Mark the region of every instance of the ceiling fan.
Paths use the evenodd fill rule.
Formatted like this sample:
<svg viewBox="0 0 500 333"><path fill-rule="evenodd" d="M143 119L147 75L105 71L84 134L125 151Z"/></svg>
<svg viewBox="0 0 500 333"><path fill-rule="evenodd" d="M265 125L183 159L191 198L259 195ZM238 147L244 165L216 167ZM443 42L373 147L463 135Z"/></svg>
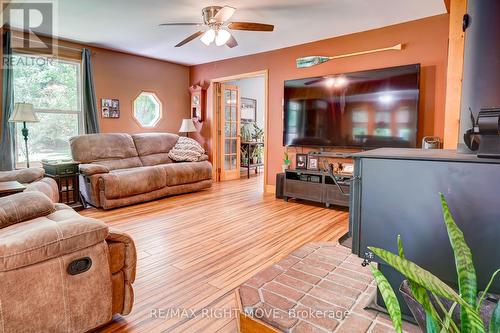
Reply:
<svg viewBox="0 0 500 333"><path fill-rule="evenodd" d="M203 28L178 43L175 47L180 47L201 36L200 40L207 46L214 42L218 46L226 45L231 48L235 47L239 44L228 30L260 31L269 32L274 31L274 25L249 22L228 22L235 12L235 8L228 6L209 6L202 9L203 23L168 23L160 24L160 26L198 26Z"/></svg>

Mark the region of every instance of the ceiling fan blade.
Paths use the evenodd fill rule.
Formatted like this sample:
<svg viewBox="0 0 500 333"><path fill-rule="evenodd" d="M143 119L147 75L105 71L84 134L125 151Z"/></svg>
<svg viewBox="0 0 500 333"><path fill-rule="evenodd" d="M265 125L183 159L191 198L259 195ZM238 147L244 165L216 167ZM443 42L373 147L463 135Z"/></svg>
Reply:
<svg viewBox="0 0 500 333"><path fill-rule="evenodd" d="M251 22L231 22L228 26L229 29L237 30L256 31L264 31L269 32L274 30L274 25L257 23Z"/></svg>
<svg viewBox="0 0 500 333"><path fill-rule="evenodd" d="M226 43L227 46L231 48L233 48L237 46L238 46L238 43L232 34L231 36L227 42Z"/></svg>
<svg viewBox="0 0 500 333"><path fill-rule="evenodd" d="M204 24L198 23L162 23L164 24L159 24L159 26L201 26Z"/></svg>
<svg viewBox="0 0 500 333"><path fill-rule="evenodd" d="M191 41L195 39L204 33L203 31L199 31L191 35L176 45L174 46L176 47L180 47Z"/></svg>
<svg viewBox="0 0 500 333"><path fill-rule="evenodd" d="M235 8L229 6L225 6L221 8L214 17L215 22L222 23L227 21L232 17L236 10Z"/></svg>

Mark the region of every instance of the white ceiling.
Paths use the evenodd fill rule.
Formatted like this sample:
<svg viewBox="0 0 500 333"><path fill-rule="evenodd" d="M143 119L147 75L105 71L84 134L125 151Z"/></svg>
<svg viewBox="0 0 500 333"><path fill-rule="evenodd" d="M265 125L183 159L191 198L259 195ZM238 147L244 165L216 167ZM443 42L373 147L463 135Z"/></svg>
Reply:
<svg viewBox="0 0 500 333"><path fill-rule="evenodd" d="M58 0L58 14L55 34L63 38L174 62L191 65L261 52L376 28L445 13L446 9L443 0L222 0L218 1L206 0ZM159 27L158 24L168 22L202 22L201 11L203 7L211 5L228 5L238 8L232 21L250 21L275 24L275 31L270 33L256 32L234 31L234 35L240 45L231 50L227 47L205 46L198 39L180 48L172 47L177 43L196 31L198 27ZM16 27L16 22L11 22L12 26Z"/></svg>

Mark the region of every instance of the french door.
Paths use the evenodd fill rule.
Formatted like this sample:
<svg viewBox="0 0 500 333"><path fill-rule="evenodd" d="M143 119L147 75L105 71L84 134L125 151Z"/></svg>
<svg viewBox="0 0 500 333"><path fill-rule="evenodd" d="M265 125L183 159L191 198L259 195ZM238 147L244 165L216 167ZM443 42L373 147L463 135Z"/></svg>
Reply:
<svg viewBox="0 0 500 333"><path fill-rule="evenodd" d="M220 149L220 181L239 179L240 177L240 114L240 90L238 86L221 84L220 97L219 105L220 109L219 116L220 114L220 141L219 145Z"/></svg>

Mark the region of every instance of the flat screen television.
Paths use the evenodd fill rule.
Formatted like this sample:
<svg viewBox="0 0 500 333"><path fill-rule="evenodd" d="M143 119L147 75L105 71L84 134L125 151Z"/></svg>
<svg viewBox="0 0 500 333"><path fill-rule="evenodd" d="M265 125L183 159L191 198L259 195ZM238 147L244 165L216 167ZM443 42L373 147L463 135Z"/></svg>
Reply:
<svg viewBox="0 0 500 333"><path fill-rule="evenodd" d="M373 148L382 147L417 147L418 112L419 102L419 84L420 64L403 66L310 78L284 81L284 122L283 145L288 146L343 147Z"/></svg>

